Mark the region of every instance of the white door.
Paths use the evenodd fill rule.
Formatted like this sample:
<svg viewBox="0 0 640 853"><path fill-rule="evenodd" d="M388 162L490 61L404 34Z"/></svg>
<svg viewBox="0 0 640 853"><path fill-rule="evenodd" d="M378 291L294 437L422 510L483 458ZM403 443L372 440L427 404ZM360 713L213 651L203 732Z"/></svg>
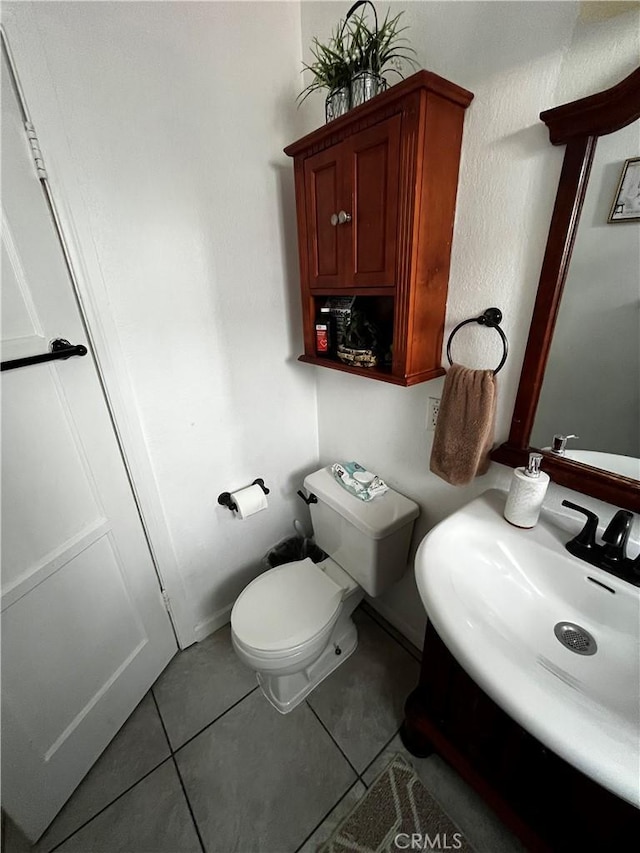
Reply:
<svg viewBox="0 0 640 853"><path fill-rule="evenodd" d="M177 646L91 355L2 371L2 805L32 840L39 837L174 654ZM2 361L47 352L52 338L65 338L75 345L88 343L46 201L31 158L20 111L3 50L2 71Z"/></svg>

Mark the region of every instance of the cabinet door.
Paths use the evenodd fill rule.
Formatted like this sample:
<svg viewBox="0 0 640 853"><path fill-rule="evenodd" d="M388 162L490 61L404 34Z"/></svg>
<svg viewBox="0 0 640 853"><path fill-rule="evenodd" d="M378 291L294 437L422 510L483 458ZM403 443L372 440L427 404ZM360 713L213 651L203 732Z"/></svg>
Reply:
<svg viewBox="0 0 640 853"><path fill-rule="evenodd" d="M351 185L351 208L352 222L347 226L338 228L342 235L349 236L351 264L350 277L354 287L391 287L395 285L397 235L399 163L401 116L397 115L374 126L356 134L345 143L348 149L347 175Z"/></svg>
<svg viewBox="0 0 640 853"><path fill-rule="evenodd" d="M340 200L343 193L342 183L343 177L343 170L341 162L342 145L336 145L306 159L304 166L304 173L306 208L309 286L313 289L339 287L344 283L342 272L344 268L344 244L341 245L342 227L332 223L332 217L336 216L340 210Z"/></svg>

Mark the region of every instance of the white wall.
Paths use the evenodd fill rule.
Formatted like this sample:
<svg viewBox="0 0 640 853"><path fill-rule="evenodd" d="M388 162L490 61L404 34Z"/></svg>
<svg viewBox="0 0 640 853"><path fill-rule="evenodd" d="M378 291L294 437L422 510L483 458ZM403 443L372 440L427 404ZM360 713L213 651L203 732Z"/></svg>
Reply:
<svg viewBox="0 0 640 853"><path fill-rule="evenodd" d="M257 570L264 550L292 531L292 519L304 509L295 494L304 474L316 466L318 453L314 372L295 360L302 350L292 168L281 148L301 134L294 102L300 77L300 10L297 3L45 3L4 4L3 15L41 141L56 178L54 185L66 199L93 285L103 287L128 375L169 534L198 637L228 618L228 607ZM247 485L261 475L271 489L269 510L242 522L216 503L218 493Z"/></svg>
<svg viewBox="0 0 640 853"><path fill-rule="evenodd" d="M578 20L578 3L512 2L464 3L415 2L391 4L394 11L404 9L409 39L417 52L419 64L471 90L476 95L466 115L445 336L455 324L496 304L504 313L503 327L510 341L510 357L500 374L496 441L507 438L563 151L549 145L546 128L537 117L542 110L598 90L622 79L637 63L637 9L610 20ZM419 503L422 513L416 527L414 546L429 528L482 490L493 486L508 487L510 471L498 464L468 487L451 487L428 472L432 435L424 430L428 397L441 395L442 379L405 389L318 369L320 458L324 464L336 459L357 459ZM396 587L373 604L416 643L422 643L424 615L410 570ZM486 329L475 327L456 337L456 359L473 367L492 367L500 358L499 338ZM306 51L314 34L323 41L345 9L343 3L312 3L302 3L302 44ZM311 96L305 104L308 130L322 122L322 96ZM558 503L564 490L552 490L550 499Z"/></svg>
<svg viewBox="0 0 640 853"><path fill-rule="evenodd" d="M431 435L424 430L428 396L439 396L442 380L403 389L296 363L302 349L292 168L281 147L323 122L322 97L312 95L298 112L294 100L302 85L300 61L314 34L324 39L349 3L134 3L7 3L2 12L57 190L64 196L84 267L111 337L116 372L129 388L130 411L142 424L140 455L147 457L167 541L189 602L188 617L201 636L221 622L241 587L256 573L261 552L290 531L291 519L304 513L295 494L304 473L317 465L319 429L321 462L357 458L422 505L415 539L475 494L494 484L507 487L511 471L498 465L468 488L453 488L428 473ZM634 11L603 21L579 20L576 3L401 3L420 64L472 90L477 95L467 114L446 329L496 303L503 310L512 353L499 379L498 440L507 435L562 156L548 141L538 112L622 79L638 61L628 33L638 24ZM424 615L410 573L376 605L416 643L421 643ZM241 524L215 502L218 493L250 482L263 475L272 490L269 510ZM498 336L478 327L456 341L456 358L472 366L492 367L500 355Z"/></svg>

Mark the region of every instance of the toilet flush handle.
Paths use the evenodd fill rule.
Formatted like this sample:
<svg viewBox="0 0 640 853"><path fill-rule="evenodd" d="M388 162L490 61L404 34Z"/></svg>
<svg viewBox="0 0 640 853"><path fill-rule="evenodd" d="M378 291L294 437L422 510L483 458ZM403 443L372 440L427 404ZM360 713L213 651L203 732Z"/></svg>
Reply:
<svg viewBox="0 0 640 853"><path fill-rule="evenodd" d="M318 501L317 497L312 493L307 497L302 490L298 490L297 493L303 500L307 505L317 503Z"/></svg>

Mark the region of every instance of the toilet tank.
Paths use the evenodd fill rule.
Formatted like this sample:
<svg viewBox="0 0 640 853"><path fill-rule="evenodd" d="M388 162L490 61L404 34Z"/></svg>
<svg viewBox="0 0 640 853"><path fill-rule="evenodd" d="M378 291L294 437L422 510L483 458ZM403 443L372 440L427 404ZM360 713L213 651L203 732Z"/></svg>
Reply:
<svg viewBox="0 0 640 853"><path fill-rule="evenodd" d="M392 489L368 502L364 502L347 492L335 479L330 468L324 468L307 476L303 482L307 492L316 496L318 502L310 504L310 508L316 543L356 581L369 595L375 597L401 578L405 571L414 520L419 514L419 505Z"/></svg>

